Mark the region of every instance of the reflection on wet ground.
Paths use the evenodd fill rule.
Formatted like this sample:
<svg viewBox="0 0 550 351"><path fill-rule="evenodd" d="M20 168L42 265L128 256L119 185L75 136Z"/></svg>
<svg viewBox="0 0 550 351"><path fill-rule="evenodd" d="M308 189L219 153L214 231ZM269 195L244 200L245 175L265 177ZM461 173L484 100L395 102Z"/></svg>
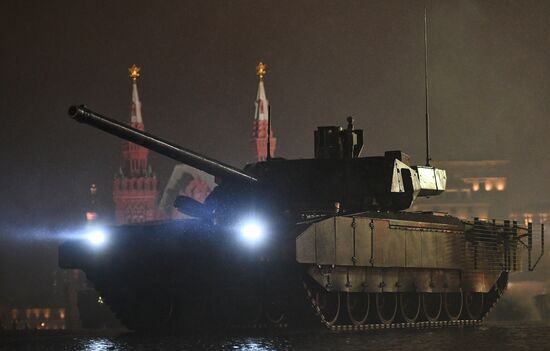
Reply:
<svg viewBox="0 0 550 351"><path fill-rule="evenodd" d="M136 335L131 333L118 334L106 333L82 334L49 332L45 333L30 332L26 334L0 334L0 350L81 351L162 350L236 350L259 351L286 350L435 350L465 350L469 351L480 350L550 350L550 324L541 322L515 322L511 323L494 323L475 328L465 328L413 330L383 330L358 333L318 331L311 332L289 332L281 334L268 334L249 336L209 335L177 337Z"/></svg>

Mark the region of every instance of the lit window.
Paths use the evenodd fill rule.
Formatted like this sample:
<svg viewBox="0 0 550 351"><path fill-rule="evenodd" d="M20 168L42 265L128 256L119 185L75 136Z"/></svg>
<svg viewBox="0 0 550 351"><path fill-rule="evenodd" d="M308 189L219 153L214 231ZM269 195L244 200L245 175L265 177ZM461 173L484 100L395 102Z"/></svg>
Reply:
<svg viewBox="0 0 550 351"><path fill-rule="evenodd" d="M92 221L96 219L97 217L97 213L93 212L86 212L86 220L88 221Z"/></svg>
<svg viewBox="0 0 550 351"><path fill-rule="evenodd" d="M502 178L498 180L496 184L496 188L498 191L502 191L505 190L506 185L506 181L505 178Z"/></svg>
<svg viewBox="0 0 550 351"><path fill-rule="evenodd" d="M524 219L525 225L528 225L528 223L532 223L533 221L533 214L531 213L525 213L524 215Z"/></svg>
<svg viewBox="0 0 550 351"><path fill-rule="evenodd" d="M480 187L480 185L478 181L476 181L472 183L472 190L475 192L479 191Z"/></svg>
<svg viewBox="0 0 550 351"><path fill-rule="evenodd" d="M485 181L485 186L484 184L485 191L487 191L488 192L493 190L493 183L494 182L486 180L488 181Z"/></svg>

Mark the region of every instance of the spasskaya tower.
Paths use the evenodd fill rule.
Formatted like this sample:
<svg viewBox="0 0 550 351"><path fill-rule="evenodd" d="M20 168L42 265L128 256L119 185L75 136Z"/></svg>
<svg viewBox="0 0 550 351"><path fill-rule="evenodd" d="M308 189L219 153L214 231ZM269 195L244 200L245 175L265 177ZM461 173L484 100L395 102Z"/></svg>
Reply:
<svg viewBox="0 0 550 351"><path fill-rule="evenodd" d="M128 142L123 142L122 147L122 164L117 175L115 177L113 187L113 199L115 203L116 224L138 223L156 220L158 216L157 203L159 194L158 187L158 182L148 162L149 150L138 145ZM129 74L132 81L132 101L130 117L130 126L137 129L144 131L144 125L141 112L141 103L139 97L137 85L137 80L140 75L140 68L134 65L129 70Z"/></svg>

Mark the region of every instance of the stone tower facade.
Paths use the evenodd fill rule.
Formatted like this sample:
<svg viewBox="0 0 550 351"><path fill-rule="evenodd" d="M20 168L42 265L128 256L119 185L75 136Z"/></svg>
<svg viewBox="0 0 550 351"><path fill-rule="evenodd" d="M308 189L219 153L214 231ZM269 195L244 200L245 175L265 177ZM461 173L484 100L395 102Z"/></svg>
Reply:
<svg viewBox="0 0 550 351"><path fill-rule="evenodd" d="M268 132L269 118L268 120L269 110L269 103L267 99L264 84L264 77L266 73L266 65L261 62L256 66L256 72L259 78L259 82L256 101L255 102L255 112L253 124L252 138L251 141L253 153L257 161L265 161L267 157ZM272 158L275 154L276 146L276 139L273 135L273 130L271 127L269 135L270 139L270 155Z"/></svg>
<svg viewBox="0 0 550 351"><path fill-rule="evenodd" d="M117 224L139 223L143 222L156 220L158 216L157 204L159 193L158 186L158 182L148 162L149 150L138 145L128 142L123 142L122 149L122 164L117 175L115 177L113 187L113 199L115 203L115 215ZM140 68L134 65L128 70L132 81L132 101L130 117L130 123L131 127L144 131L144 125L141 112L141 103L139 97L137 85L137 79L140 74Z"/></svg>

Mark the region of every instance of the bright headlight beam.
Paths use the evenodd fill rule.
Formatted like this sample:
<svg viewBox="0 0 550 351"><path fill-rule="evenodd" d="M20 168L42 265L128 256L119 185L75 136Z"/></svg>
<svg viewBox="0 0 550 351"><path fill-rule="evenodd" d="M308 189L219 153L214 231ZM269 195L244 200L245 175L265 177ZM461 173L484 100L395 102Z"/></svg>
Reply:
<svg viewBox="0 0 550 351"><path fill-rule="evenodd" d="M255 223L248 223L243 226L242 231L243 236L247 239L255 241L261 238L263 234L263 229L259 224Z"/></svg>
<svg viewBox="0 0 550 351"><path fill-rule="evenodd" d="M257 244L265 239L265 229L264 225L260 222L256 220L249 220L243 222L240 226L239 230L242 238L246 243L251 244Z"/></svg>
<svg viewBox="0 0 550 351"><path fill-rule="evenodd" d="M106 241L106 236L105 232L99 229L95 229L88 234L87 238L90 243L94 246L99 246L103 245Z"/></svg>

